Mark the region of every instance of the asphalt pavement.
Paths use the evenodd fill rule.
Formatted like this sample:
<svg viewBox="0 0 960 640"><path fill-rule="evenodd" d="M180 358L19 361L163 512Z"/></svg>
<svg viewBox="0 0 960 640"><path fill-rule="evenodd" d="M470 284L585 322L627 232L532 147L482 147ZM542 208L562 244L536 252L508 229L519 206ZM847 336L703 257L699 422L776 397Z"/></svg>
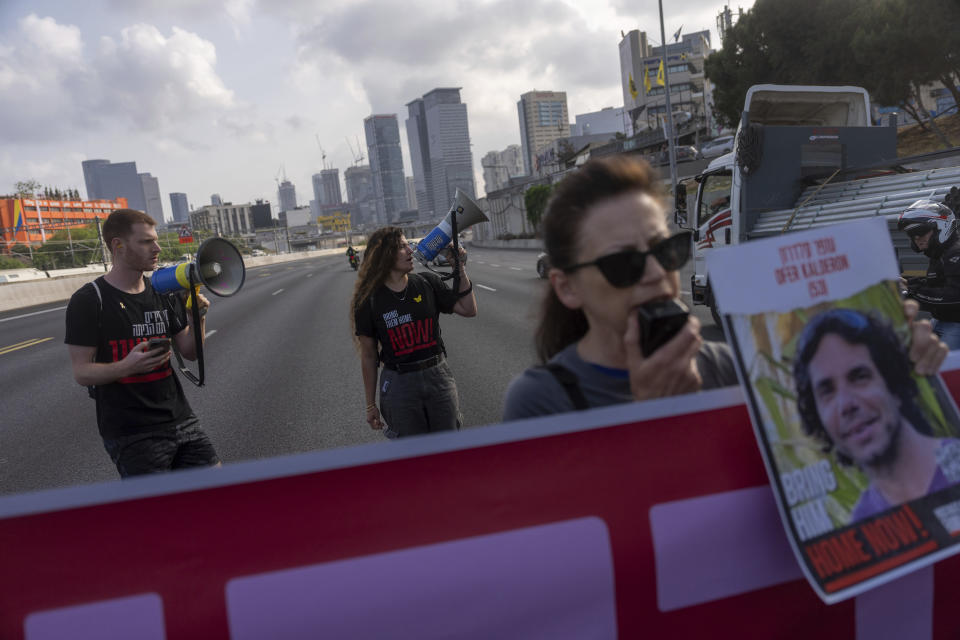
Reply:
<svg viewBox="0 0 960 640"><path fill-rule="evenodd" d="M248 269L244 288L232 298L211 297L205 354L207 384L200 389L183 380L187 396L225 463L378 441L384 436L370 429L364 419L364 399L358 359L349 328L348 306L356 276L344 256L328 256ZM0 493L11 493L112 479L117 475L104 450L95 425L94 403L72 377L64 336L65 302L0 313L0 386L3 390L3 423L0 429ZM547 283L535 274L536 250L487 249L471 247L468 268L478 298L479 314L476 318L441 316L440 327L460 393L465 426L469 428L499 422L504 391L513 377L535 362L533 335L537 310ZM695 308L707 339L720 335L705 308ZM689 290L689 269L681 277L681 289Z"/></svg>

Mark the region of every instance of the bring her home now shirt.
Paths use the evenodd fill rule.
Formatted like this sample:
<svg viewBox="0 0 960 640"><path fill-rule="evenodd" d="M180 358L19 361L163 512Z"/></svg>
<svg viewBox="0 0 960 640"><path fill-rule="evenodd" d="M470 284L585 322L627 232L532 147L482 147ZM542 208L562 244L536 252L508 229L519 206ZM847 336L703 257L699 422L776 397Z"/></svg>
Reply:
<svg viewBox="0 0 960 640"><path fill-rule="evenodd" d="M112 363L121 360L139 343L154 337L173 337L186 327L185 311L180 301L155 293L148 278L144 278L145 290L137 294L126 293L110 285L102 276L95 280L102 296L102 307L92 284L83 285L71 298L66 311L66 345L97 347L96 362ZM112 437L165 429L184 422L193 414L169 361L154 371L124 378L96 388L98 426L102 437Z"/></svg>
<svg viewBox="0 0 960 640"><path fill-rule="evenodd" d="M458 297L434 273L409 273L407 288L401 293L394 292L383 285L361 304L355 312L356 335L375 338L380 344L380 356L382 361L389 365L414 362L426 359L442 352L443 348L438 320L439 313L452 313Z"/></svg>

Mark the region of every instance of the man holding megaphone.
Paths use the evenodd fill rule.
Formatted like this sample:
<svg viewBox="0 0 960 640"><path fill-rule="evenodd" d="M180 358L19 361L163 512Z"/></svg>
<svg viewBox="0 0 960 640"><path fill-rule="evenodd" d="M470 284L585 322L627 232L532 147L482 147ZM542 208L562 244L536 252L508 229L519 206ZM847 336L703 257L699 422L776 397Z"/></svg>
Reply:
<svg viewBox="0 0 960 640"><path fill-rule="evenodd" d="M187 401L181 385L170 364L172 344L184 358L197 359L197 342L202 342L209 300L198 292L199 327L186 311L181 295L161 295L143 273L157 269L160 250L154 219L142 212L123 208L110 214L102 228L103 239L112 254L111 271L73 293L66 312L66 339L76 382L88 386L96 404L98 428L108 453L122 477L189 467L220 465L218 456Z"/></svg>

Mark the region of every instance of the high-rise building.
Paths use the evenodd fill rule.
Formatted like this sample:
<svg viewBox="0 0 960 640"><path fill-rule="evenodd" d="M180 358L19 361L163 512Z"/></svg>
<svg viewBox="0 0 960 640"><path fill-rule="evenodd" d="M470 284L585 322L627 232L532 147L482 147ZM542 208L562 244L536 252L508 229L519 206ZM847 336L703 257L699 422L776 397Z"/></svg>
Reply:
<svg viewBox="0 0 960 640"><path fill-rule="evenodd" d="M321 207L326 207L339 205L343 202L341 193L338 169L324 169L320 173L312 175L312 183L315 199Z"/></svg>
<svg viewBox="0 0 960 640"><path fill-rule="evenodd" d="M153 177L150 173L140 173L139 176L145 201L145 212L153 218L158 223L162 223L165 221L164 217L161 197L157 178Z"/></svg>
<svg viewBox="0 0 960 640"><path fill-rule="evenodd" d="M460 101L460 88L438 88L407 104L409 116L406 122L409 147L413 169L417 204L421 217L432 218L445 213L452 203L458 188L471 197L475 197L475 189L466 105Z"/></svg>
<svg viewBox="0 0 960 640"><path fill-rule="evenodd" d="M135 162L112 163L103 159L82 161L84 176L88 200L111 200L121 197L126 199L131 209L147 212L147 205L142 182ZM158 222L162 222L162 215Z"/></svg>
<svg viewBox="0 0 960 640"><path fill-rule="evenodd" d="M280 212L296 209L297 207L296 194L294 185L289 181L285 179L278 185L278 199Z"/></svg>
<svg viewBox="0 0 960 640"><path fill-rule="evenodd" d="M406 192L398 123L396 114L376 114L367 117L364 121L365 133L376 205L376 223L385 224L396 220L398 213L406 208Z"/></svg>
<svg viewBox="0 0 960 640"><path fill-rule="evenodd" d="M525 174L532 175L539 170L536 159L537 153L559 138L569 137L570 132L566 93L562 92L535 90L522 95L517 103Z"/></svg>
<svg viewBox="0 0 960 640"><path fill-rule="evenodd" d="M352 166L345 170L345 179L348 201L351 205L352 219L354 226L376 224L376 208L373 184L372 173L368 165Z"/></svg>
<svg viewBox="0 0 960 640"><path fill-rule="evenodd" d="M185 193L177 192L173 192L169 194L171 205L173 220L174 222L183 223L189 223L189 207L187 197Z"/></svg>
<svg viewBox="0 0 960 640"><path fill-rule="evenodd" d="M417 201L415 187L415 179L411 176L405 176L405 183L407 198L407 209L417 209Z"/></svg>
<svg viewBox="0 0 960 640"><path fill-rule="evenodd" d="M318 208L323 202L323 183L321 173L314 173L311 177L311 181L314 199L311 202L311 207L315 201Z"/></svg>
<svg viewBox="0 0 960 640"><path fill-rule="evenodd" d="M218 206L222 206L223 202L221 197L220 194L211 194L211 205Z"/></svg>
<svg viewBox="0 0 960 640"><path fill-rule="evenodd" d="M624 104L634 131L663 127L663 117L666 113L666 100L665 87L656 81L662 58L664 48L649 46L645 32L634 30L626 34L619 45ZM710 32L706 30L683 35L681 41L667 44L667 61L666 72L671 86L671 109L677 116L702 126L710 127L714 121L708 97L713 91L704 74L705 59L711 54Z"/></svg>
<svg viewBox="0 0 960 640"><path fill-rule="evenodd" d="M513 144L501 151L490 151L480 160L483 171L485 193L490 193L504 188L509 185L509 178L525 175L522 149L519 145Z"/></svg>
<svg viewBox="0 0 960 640"><path fill-rule="evenodd" d="M99 170L103 167L110 165L109 161L105 159L86 160L81 163L84 176L87 199L93 199L101 190L99 182ZM134 174L136 172L134 167Z"/></svg>

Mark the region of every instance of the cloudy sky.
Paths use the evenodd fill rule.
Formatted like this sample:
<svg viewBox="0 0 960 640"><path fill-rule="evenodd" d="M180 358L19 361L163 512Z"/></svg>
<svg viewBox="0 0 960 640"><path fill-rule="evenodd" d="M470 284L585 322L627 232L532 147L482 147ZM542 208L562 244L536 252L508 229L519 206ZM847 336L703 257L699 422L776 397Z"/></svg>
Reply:
<svg viewBox="0 0 960 640"><path fill-rule="evenodd" d="M344 170L355 161L350 144L365 146L362 119L373 113L398 113L406 175L411 175L405 131L406 103L439 86L459 86L467 108L476 169L483 154L519 142L516 103L521 93L534 89L567 91L570 116L624 103L619 82L619 32L643 29L654 43L661 41L656 0L83 0L0 0L0 193L12 192L15 181L33 178L48 186L84 188L80 161L93 158L137 162L138 170L158 177L166 217L170 217L169 191L185 191L192 206L208 205L212 192L236 203L261 198L276 202L276 179L282 169L295 185L300 205L311 199L310 175L322 169L321 144L329 166ZM665 2L667 38L682 25L684 33L711 28L713 47L720 47L714 23L725 0ZM732 5L748 9L753 0Z"/></svg>

